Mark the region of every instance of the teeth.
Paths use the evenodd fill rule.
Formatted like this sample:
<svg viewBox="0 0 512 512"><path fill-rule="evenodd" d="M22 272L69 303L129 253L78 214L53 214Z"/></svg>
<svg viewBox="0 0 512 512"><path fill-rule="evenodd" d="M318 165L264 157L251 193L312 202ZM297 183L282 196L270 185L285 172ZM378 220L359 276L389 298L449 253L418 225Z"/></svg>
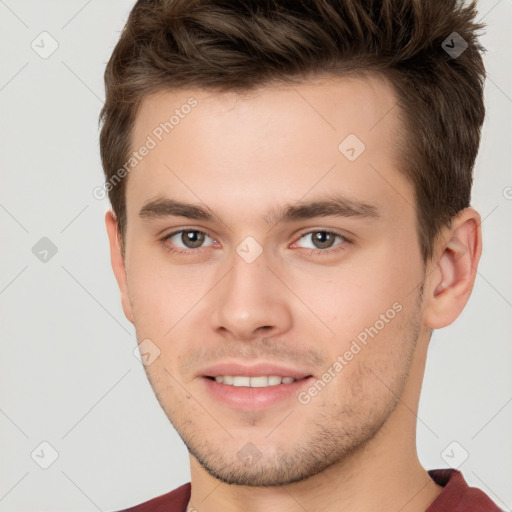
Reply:
<svg viewBox="0 0 512 512"><path fill-rule="evenodd" d="M269 376L257 376L253 377L243 376L216 376L215 379L217 382L238 387L262 387L273 386L281 384L287 384L298 380L291 377Z"/></svg>

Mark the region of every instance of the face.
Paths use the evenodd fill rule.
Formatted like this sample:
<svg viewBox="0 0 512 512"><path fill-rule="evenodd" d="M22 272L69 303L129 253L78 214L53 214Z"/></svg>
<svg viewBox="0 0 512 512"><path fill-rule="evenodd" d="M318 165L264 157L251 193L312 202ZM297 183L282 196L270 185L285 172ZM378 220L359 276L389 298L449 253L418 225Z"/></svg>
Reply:
<svg viewBox="0 0 512 512"><path fill-rule="evenodd" d="M320 79L303 85L266 87L246 96L197 90L162 92L144 99L133 134L133 148L151 147L127 178L126 276L120 279L124 310L149 355L145 369L160 404L192 454L211 475L225 482L247 485L279 485L304 479L338 462L365 446L390 418L411 377L413 354L423 336L419 284L425 274L417 235L412 185L399 172L399 159L394 150L399 131L392 88L378 78Z"/></svg>

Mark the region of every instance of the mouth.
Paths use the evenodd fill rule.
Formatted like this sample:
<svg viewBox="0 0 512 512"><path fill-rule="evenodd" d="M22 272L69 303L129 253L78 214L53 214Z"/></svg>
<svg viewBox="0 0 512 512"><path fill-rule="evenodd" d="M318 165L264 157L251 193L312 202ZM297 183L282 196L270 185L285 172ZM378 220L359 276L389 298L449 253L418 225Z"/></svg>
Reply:
<svg viewBox="0 0 512 512"><path fill-rule="evenodd" d="M276 404L297 404L297 395L305 388L313 383L315 379L312 375L295 378L288 376L268 375L244 376L219 375L215 376L203 376L201 380L204 386L204 392L218 403L235 410L251 412L265 410Z"/></svg>
<svg viewBox="0 0 512 512"><path fill-rule="evenodd" d="M296 378L285 376L284 377L275 375L267 376L233 376L221 375L219 376L207 376L206 378L210 379L222 384L237 387L242 387L261 388L280 385L283 384L289 384L296 381L311 377L311 375L301 378Z"/></svg>

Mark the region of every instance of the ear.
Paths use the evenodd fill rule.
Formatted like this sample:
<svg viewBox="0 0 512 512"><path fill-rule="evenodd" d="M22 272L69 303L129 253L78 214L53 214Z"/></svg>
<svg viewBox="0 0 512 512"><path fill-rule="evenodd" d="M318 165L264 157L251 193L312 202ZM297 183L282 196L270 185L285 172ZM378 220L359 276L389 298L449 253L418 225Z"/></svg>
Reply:
<svg viewBox="0 0 512 512"><path fill-rule="evenodd" d="M105 216L105 222L110 244L111 263L120 291L123 310L127 319L133 324L134 322L132 307L128 292L127 277L124 258L123 257L121 248L122 244L116 217L112 210L109 210Z"/></svg>
<svg viewBox="0 0 512 512"><path fill-rule="evenodd" d="M431 329L438 329L451 324L460 314L467 303L472 291L482 250L481 217L473 208L466 208L460 212L458 216L452 220L452 226L444 230L439 238L425 284L425 295L424 324Z"/></svg>

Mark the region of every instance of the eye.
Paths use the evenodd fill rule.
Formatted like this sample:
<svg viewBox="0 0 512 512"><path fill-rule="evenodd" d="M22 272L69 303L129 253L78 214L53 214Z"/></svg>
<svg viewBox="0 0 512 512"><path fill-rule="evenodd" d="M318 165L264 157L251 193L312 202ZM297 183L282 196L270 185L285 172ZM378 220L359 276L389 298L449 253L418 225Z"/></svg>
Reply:
<svg viewBox="0 0 512 512"><path fill-rule="evenodd" d="M346 244L350 244L352 242L347 238L337 233L324 230L317 230L304 233L302 234L299 240L306 239L310 239L309 247L307 246L304 248L312 249L314 254L329 252L331 253L344 249ZM340 240L342 241L334 246L336 239Z"/></svg>
<svg viewBox="0 0 512 512"><path fill-rule="evenodd" d="M198 230L187 229L189 230L184 230L176 231L165 236L161 241L166 247L169 252L183 254L194 250L195 249L200 248L206 239L214 240L205 233L205 232ZM168 240L173 244L171 246L167 245Z"/></svg>
<svg viewBox="0 0 512 512"><path fill-rule="evenodd" d="M184 229L170 233L160 240L168 252L179 254L186 254L196 252L195 249L200 249L208 238L211 242L215 242L212 238L203 231L194 229ZM309 246L303 247L310 250L310 254L327 254L339 251L344 250L346 245L352 243L349 239L337 233L325 230L317 230L301 234L299 240L310 239ZM337 239L341 243L334 244Z"/></svg>

